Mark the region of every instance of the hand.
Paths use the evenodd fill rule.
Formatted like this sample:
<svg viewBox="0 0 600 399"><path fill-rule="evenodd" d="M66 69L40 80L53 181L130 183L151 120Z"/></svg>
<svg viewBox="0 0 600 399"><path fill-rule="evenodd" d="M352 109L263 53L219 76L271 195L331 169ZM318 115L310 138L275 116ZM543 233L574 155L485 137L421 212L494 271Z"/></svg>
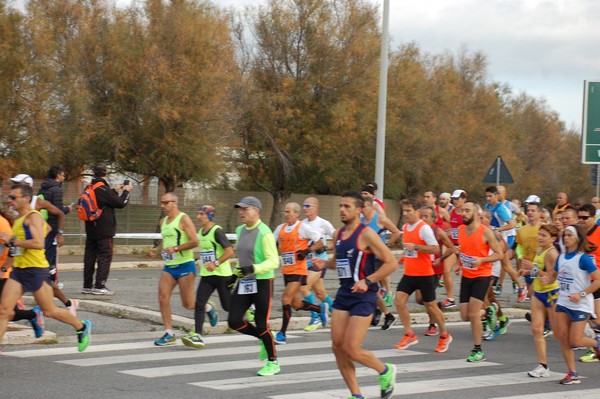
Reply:
<svg viewBox="0 0 600 399"><path fill-rule="evenodd" d="M416 244L412 243L404 243L404 246L405 250L410 251L411 251L415 250Z"/></svg>
<svg viewBox="0 0 600 399"><path fill-rule="evenodd" d="M310 252L309 248L304 250L300 250L296 251L296 258L299 260L305 260Z"/></svg>
<svg viewBox="0 0 600 399"><path fill-rule="evenodd" d="M174 247L168 247L163 250L168 254L173 254L177 252L178 251L175 251Z"/></svg>
<svg viewBox="0 0 600 399"><path fill-rule="evenodd" d="M367 291L368 289L368 287L364 279L361 279L353 285L351 292L354 293L363 293Z"/></svg>
<svg viewBox="0 0 600 399"><path fill-rule="evenodd" d="M244 277L250 274L254 273L254 268L253 264L248 266L239 266L234 269L234 274L239 277Z"/></svg>
<svg viewBox="0 0 600 399"><path fill-rule="evenodd" d="M11 235L5 232L1 232L3 233L0 233L0 241L5 244L8 244L11 238Z"/></svg>
<svg viewBox="0 0 600 399"><path fill-rule="evenodd" d="M216 268L216 266L214 262L212 261L206 264L205 265L206 269L210 272L214 271Z"/></svg>
<svg viewBox="0 0 600 399"><path fill-rule="evenodd" d="M150 259L151 258L157 258L157 248L151 248L149 252Z"/></svg>
<svg viewBox="0 0 600 399"><path fill-rule="evenodd" d="M64 239L63 234L57 234L55 237L58 247L62 247L64 244Z"/></svg>
<svg viewBox="0 0 600 399"><path fill-rule="evenodd" d="M319 270L322 270L326 265L326 261L322 259L314 257L311 261L313 267Z"/></svg>
<svg viewBox="0 0 600 399"><path fill-rule="evenodd" d="M313 251L317 254L321 254L326 252L327 250L326 246L324 246L320 248L315 251Z"/></svg>
<svg viewBox="0 0 600 399"><path fill-rule="evenodd" d="M521 259L520 262L520 268L528 271L533 269L534 265L531 261L525 259Z"/></svg>

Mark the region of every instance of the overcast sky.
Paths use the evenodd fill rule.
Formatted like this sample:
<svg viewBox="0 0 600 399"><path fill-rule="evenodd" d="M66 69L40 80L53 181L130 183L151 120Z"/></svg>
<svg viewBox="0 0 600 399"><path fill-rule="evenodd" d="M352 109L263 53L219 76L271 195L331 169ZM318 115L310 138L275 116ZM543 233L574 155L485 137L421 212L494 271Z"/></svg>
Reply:
<svg viewBox="0 0 600 399"><path fill-rule="evenodd" d="M455 53L463 46L470 52L480 51L487 57L489 76L492 80L509 84L515 93L524 92L533 97L546 100L550 109L556 111L569 128L581 129L584 80L600 80L600 0L390 0L390 34L392 49L397 49L400 44L410 41L417 41L422 51L438 54L448 50ZM266 0L214 0L217 5L239 7L247 5L266 4ZM370 0L376 3L383 9L383 0Z"/></svg>

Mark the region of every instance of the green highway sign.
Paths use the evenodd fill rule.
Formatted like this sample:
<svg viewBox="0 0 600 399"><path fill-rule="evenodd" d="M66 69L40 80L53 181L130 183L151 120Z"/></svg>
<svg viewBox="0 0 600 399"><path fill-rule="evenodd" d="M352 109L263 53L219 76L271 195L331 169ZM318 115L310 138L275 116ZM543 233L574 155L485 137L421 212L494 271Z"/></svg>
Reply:
<svg viewBox="0 0 600 399"><path fill-rule="evenodd" d="M600 81L584 81L584 88L583 124L582 139L582 163L587 164L600 163Z"/></svg>

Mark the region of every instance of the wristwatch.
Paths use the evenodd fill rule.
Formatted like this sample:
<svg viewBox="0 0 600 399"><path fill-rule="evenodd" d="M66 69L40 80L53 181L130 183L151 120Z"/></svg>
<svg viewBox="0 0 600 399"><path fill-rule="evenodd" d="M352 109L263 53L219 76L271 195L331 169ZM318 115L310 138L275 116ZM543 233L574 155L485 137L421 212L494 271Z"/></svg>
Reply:
<svg viewBox="0 0 600 399"><path fill-rule="evenodd" d="M365 277L365 284L368 286L372 284L373 282L367 277Z"/></svg>
<svg viewBox="0 0 600 399"><path fill-rule="evenodd" d="M418 252L419 250L419 246L417 245L415 245L414 250Z"/></svg>
<svg viewBox="0 0 600 399"><path fill-rule="evenodd" d="M218 259L214 261L215 265L216 267L217 265L217 267L221 264Z"/></svg>
<svg viewBox="0 0 600 399"><path fill-rule="evenodd" d="M174 249L175 252L179 252L179 247L177 246L175 246Z"/></svg>
<svg viewBox="0 0 600 399"><path fill-rule="evenodd" d="M579 293L582 298L586 296L588 294L584 291L582 291Z"/></svg>

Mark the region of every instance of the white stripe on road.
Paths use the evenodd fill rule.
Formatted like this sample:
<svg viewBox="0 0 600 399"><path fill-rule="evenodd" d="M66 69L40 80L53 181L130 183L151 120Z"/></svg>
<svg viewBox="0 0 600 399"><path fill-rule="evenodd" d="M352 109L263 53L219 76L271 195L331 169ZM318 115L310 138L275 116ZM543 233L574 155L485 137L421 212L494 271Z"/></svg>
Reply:
<svg viewBox="0 0 600 399"><path fill-rule="evenodd" d="M285 365L282 365L282 374L266 378L257 376L248 378L240 378L224 380L214 380L191 383L188 383L191 385L218 390L230 390L265 387L279 385L308 383L309 384L316 381L326 381L330 380L341 379L338 369L306 372L293 373L293 378L290 378L290 374L286 372ZM431 372L432 371L485 366L497 366L501 364L490 362L486 362L478 364L470 363L462 360L447 360L423 362L404 363L396 366L399 373ZM365 367L360 367L356 369L357 377L363 377L374 376L377 374L373 370Z"/></svg>
<svg viewBox="0 0 600 399"><path fill-rule="evenodd" d="M547 382L549 378L532 378L528 376L526 372L517 372L519 373L492 374L477 376L462 376L454 378L397 383L394 397L427 393L441 392L453 390L463 390L476 388L522 384L530 384L540 382ZM341 389L337 390L332 390L316 392L306 392L283 395L269 396L268 399L302 399L308 397L312 399L327 399L344 397L349 394L347 389ZM372 385L361 388L363 395L370 397L379 397L380 393L380 389L379 385ZM551 372L550 380L554 378L559 381L563 374ZM540 398L547 398L547 394L543 394ZM562 392L561 399L565 397L564 392Z"/></svg>
<svg viewBox="0 0 600 399"><path fill-rule="evenodd" d="M110 365L141 362L198 358L203 358L207 357L218 358L223 356L243 354L258 354L259 350L258 340L253 338L256 344L237 347L206 349L202 349L184 348L188 350L174 351L165 351L160 353L99 357L93 358L56 361L60 363L84 367L104 365ZM285 352L299 350L330 348L332 343L324 340L323 342L301 343L296 343L277 346L277 352Z"/></svg>
<svg viewBox="0 0 600 399"><path fill-rule="evenodd" d="M232 362L208 363L150 368L127 370L120 371L121 373L149 378L165 377L179 375L195 374L222 371L228 371L234 368L235 370L248 369L259 369L264 363L257 360L240 360ZM315 355L306 355L279 359L282 368L290 365L317 364L327 362L335 362L334 354L330 353ZM371 352L378 358L396 357L420 355L426 354L423 352L393 350L381 350Z"/></svg>
<svg viewBox="0 0 600 399"><path fill-rule="evenodd" d="M558 392L550 392L535 394L531 394L521 395L506 397L498 397L492 399L563 399L570 396L567 392L563 391ZM585 390L573 390L571 395L581 398L592 398L596 397L599 393L598 389L589 389Z"/></svg>

